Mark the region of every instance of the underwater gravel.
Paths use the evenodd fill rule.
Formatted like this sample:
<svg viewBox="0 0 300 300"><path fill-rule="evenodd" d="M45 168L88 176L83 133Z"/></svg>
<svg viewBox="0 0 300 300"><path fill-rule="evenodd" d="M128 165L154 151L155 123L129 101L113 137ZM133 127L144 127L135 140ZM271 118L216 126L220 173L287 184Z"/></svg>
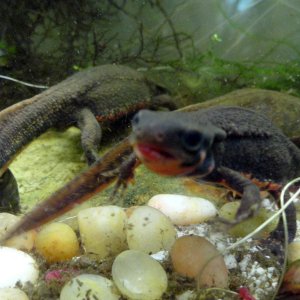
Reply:
<svg viewBox="0 0 300 300"><path fill-rule="evenodd" d="M280 275L282 269L276 257L268 256L261 247L257 245L257 241L251 240L243 244L227 253L224 254L225 263L230 273L230 283L229 290L236 292L241 285L247 287L255 298L266 300L271 299L275 292ZM49 300L58 299L61 290L64 282L76 275L84 273L104 275L107 278L111 278L111 268L113 259L99 261L92 259L85 255L82 255L67 262L48 265L43 260L39 259L40 271L41 276L37 285L24 287L24 290L31 300ZM181 299L179 295L186 293L190 294L189 300L202 299L197 296L195 288L195 284L193 280L180 277L173 272L170 263L168 251L161 251L152 255L152 257L159 261L167 272L169 279L169 285L167 293L161 299ZM224 232L215 232L215 226L208 224L198 224L200 225L180 226L176 226L178 238L185 235L198 235L207 238L221 252L238 240L229 236ZM70 271L65 273L61 281L45 281L44 277L50 269L54 270L61 269ZM230 298L217 298L213 297L209 299L232 299Z"/></svg>

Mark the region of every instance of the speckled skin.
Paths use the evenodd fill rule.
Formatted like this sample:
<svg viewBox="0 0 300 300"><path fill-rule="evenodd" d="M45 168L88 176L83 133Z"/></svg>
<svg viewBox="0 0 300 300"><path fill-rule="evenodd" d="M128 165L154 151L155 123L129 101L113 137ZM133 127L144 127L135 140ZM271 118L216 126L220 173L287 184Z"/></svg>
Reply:
<svg viewBox="0 0 300 300"><path fill-rule="evenodd" d="M192 176L201 181L220 184L224 185L242 194L242 201L236 217L238 222L252 215L259 207L260 200L259 187L263 186L277 196L281 186L291 179L300 175L300 150L276 127L265 117L250 110L237 107L214 107L192 112L153 112L145 110L140 111L133 119L133 131L132 142L140 159L150 168L160 160L162 164L164 160L177 160L184 171L180 174L180 167L177 167L177 175L184 176ZM290 241L294 238L296 227L295 209L290 205L287 211L289 224ZM147 153L153 155L151 151L161 153L162 157L155 160L147 159ZM145 155L138 149L139 145L144 145Z"/></svg>
<svg viewBox="0 0 300 300"><path fill-rule="evenodd" d="M129 120L133 113L141 108L159 106L158 98L153 98L155 90L140 73L126 66L110 65L104 65L79 72L38 95L14 105L0 112L0 180L13 157L28 143L51 127L60 128L76 124L82 131L82 145L89 164L94 163L98 158L98 149L102 134L99 123L109 123L124 118ZM169 106L166 100L161 106Z"/></svg>

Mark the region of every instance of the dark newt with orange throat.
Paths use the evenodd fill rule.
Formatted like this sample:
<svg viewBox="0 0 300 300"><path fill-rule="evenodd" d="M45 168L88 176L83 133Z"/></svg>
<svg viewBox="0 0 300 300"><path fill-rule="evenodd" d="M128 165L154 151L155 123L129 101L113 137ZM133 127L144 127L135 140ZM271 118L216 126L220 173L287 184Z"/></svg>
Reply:
<svg viewBox="0 0 300 300"><path fill-rule="evenodd" d="M159 89L148 82L142 74L128 67L119 65L103 65L79 72L38 95L7 108L0 112L0 209L19 211L19 197L14 177L8 169L9 164L20 150L35 138L50 128L61 128L73 125L78 126L81 130L81 142L88 164L92 164L99 158L98 153L102 132L100 124L109 125L119 120L124 120L129 122L133 114L142 108L152 108L163 106L174 109L175 107L167 97L157 96Z"/></svg>
<svg viewBox="0 0 300 300"><path fill-rule="evenodd" d="M157 112L142 110L136 114L132 121L133 129L131 141L137 156L149 169L161 175L182 176L192 177L196 180L226 186L242 195L241 203L236 216L236 223L255 214L260 207L261 202L260 193L260 188L265 189L278 198L282 186L290 180L300 175L300 150L277 128L265 117L250 110L237 107L223 107L215 107L192 112L177 111L171 112ZM286 211L288 221L289 241L294 240L296 229L296 210L292 203ZM283 240L283 230L281 220L277 229L270 235L277 239Z"/></svg>

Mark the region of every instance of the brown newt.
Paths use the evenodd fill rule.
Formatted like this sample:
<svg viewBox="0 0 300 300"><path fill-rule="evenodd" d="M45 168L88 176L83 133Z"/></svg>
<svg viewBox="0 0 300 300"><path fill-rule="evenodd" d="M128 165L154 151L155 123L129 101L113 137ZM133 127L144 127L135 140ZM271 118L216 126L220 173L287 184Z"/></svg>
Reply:
<svg viewBox="0 0 300 300"><path fill-rule="evenodd" d="M81 142L88 164L92 164L99 158L98 151L102 134L101 125L108 125L119 120L123 120L125 125L136 111L142 108L166 107L174 109L175 107L168 97L158 96L159 89L147 81L144 76L135 70L126 66L116 65L103 65L79 72L45 91L31 98L7 108L0 112L0 209L19 211L19 196L17 191L16 182L11 172L7 171L8 166L16 154L32 140L50 128L61 128L73 125L78 126L81 130Z"/></svg>

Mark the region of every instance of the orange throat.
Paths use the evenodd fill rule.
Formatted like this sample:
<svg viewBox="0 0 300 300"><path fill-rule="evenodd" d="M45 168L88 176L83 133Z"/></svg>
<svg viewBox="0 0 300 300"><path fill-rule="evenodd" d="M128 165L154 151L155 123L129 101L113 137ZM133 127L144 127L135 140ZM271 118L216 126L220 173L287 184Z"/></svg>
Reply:
<svg viewBox="0 0 300 300"><path fill-rule="evenodd" d="M157 147L144 144L135 144L133 147L138 157L148 169L158 174L168 176L184 175L185 174L191 172L195 169L195 166L182 166L182 162L177 158L169 153Z"/></svg>

